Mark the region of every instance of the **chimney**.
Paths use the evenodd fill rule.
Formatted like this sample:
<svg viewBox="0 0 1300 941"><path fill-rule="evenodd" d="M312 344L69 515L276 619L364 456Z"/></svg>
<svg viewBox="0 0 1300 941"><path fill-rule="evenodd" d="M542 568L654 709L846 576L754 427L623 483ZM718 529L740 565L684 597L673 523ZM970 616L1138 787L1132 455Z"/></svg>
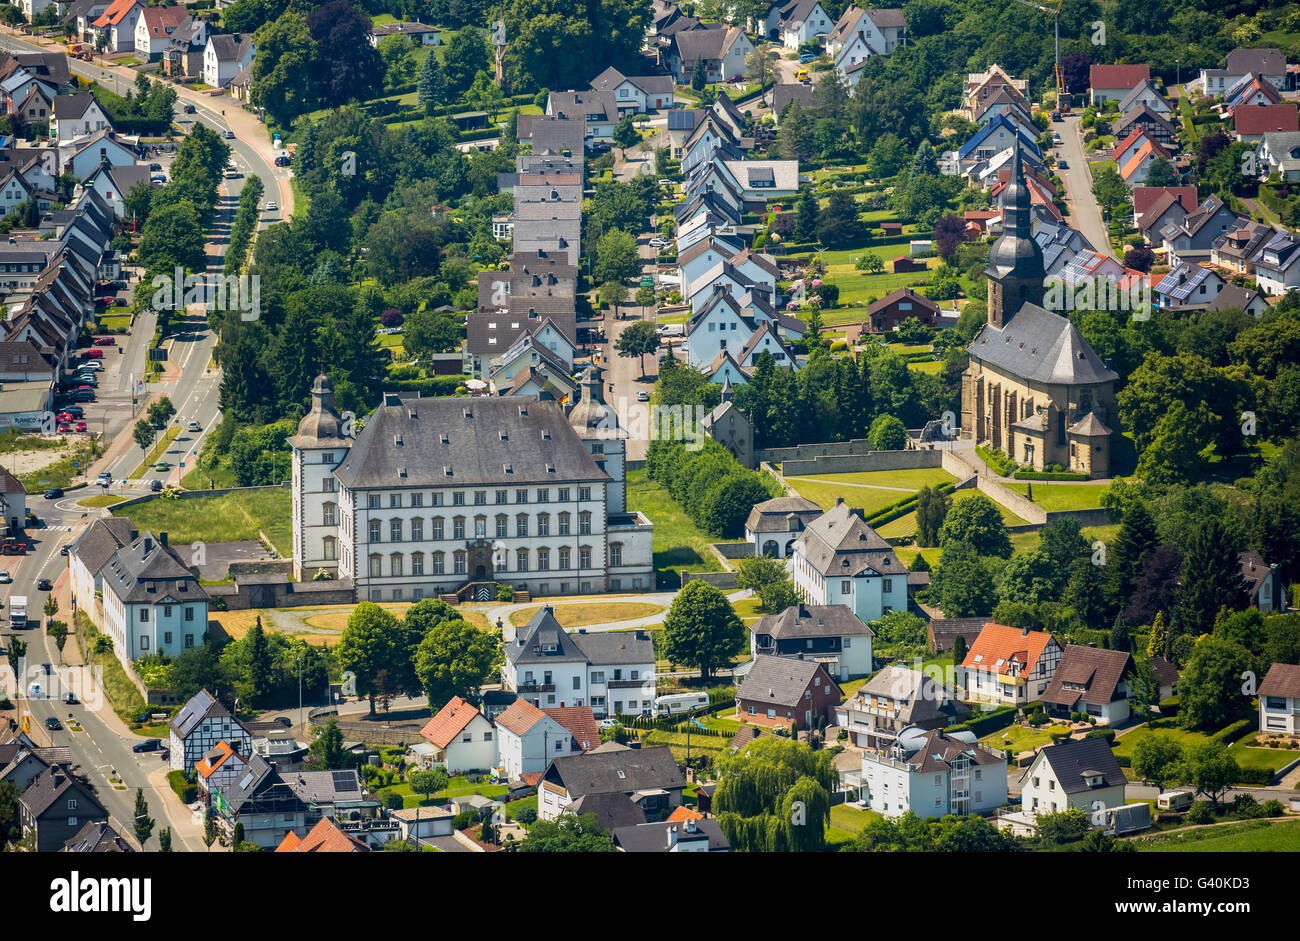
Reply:
<svg viewBox="0 0 1300 941"><path fill-rule="evenodd" d="M667 845L670 849L675 846L678 840L678 829L676 825L668 827L667 834Z"/></svg>
<svg viewBox="0 0 1300 941"><path fill-rule="evenodd" d="M165 531L160 531L158 535L160 545L164 548L168 546L168 533Z"/></svg>
<svg viewBox="0 0 1300 941"><path fill-rule="evenodd" d="M1025 627L1021 629L1022 637L1027 637L1030 631L1029 627Z"/></svg>
<svg viewBox="0 0 1300 941"><path fill-rule="evenodd" d="M153 551L153 539L147 536L143 539L143 548L146 555Z"/></svg>

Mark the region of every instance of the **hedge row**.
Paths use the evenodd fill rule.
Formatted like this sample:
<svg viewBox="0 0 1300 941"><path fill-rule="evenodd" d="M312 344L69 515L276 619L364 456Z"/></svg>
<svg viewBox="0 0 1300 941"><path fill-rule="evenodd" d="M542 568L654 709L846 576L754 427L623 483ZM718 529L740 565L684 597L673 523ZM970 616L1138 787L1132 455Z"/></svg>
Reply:
<svg viewBox="0 0 1300 941"><path fill-rule="evenodd" d="M1086 481L1090 479L1087 474L1076 472L1044 472L1025 470L1015 471L1014 478L1018 480L1067 481Z"/></svg>
<svg viewBox="0 0 1300 941"><path fill-rule="evenodd" d="M913 494L882 508L865 520L868 525L874 528L893 521L915 510L919 499L919 494ZM956 488L954 484L949 482L938 485L939 492L950 493Z"/></svg>
<svg viewBox="0 0 1300 941"><path fill-rule="evenodd" d="M1241 719L1212 734L1209 740L1226 744L1231 744L1256 728L1256 720L1250 719Z"/></svg>
<svg viewBox="0 0 1300 941"><path fill-rule="evenodd" d="M1019 710L1018 706L1004 706L962 723L948 727L945 732L949 734L958 731L970 731L978 737L983 737L1006 728L1013 723Z"/></svg>
<svg viewBox="0 0 1300 941"><path fill-rule="evenodd" d="M240 193L238 208L231 228L223 271L227 275L237 275L242 272L248 256L249 247L260 216L259 204L264 191L264 186L260 176L250 175Z"/></svg>
<svg viewBox="0 0 1300 941"><path fill-rule="evenodd" d="M385 380L385 388L394 388L398 390L417 392L426 397L441 397L454 395L459 387L469 378L460 374L452 376L437 376L425 379L409 380Z"/></svg>
<svg viewBox="0 0 1300 941"><path fill-rule="evenodd" d="M169 785L184 804L189 804L197 800L197 787L186 779L185 773L179 769L168 772L167 778Z"/></svg>

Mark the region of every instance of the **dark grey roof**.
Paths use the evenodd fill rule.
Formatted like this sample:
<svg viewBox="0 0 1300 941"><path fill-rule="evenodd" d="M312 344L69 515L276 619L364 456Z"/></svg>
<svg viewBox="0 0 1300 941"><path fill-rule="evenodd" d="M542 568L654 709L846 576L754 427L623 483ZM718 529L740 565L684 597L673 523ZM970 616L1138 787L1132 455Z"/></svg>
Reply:
<svg viewBox="0 0 1300 941"><path fill-rule="evenodd" d="M820 672L824 681L834 685L818 661L759 654L754 657L754 663L735 693L737 701L760 702L789 707L796 706L803 701L805 691L812 687L815 676Z"/></svg>
<svg viewBox="0 0 1300 941"><path fill-rule="evenodd" d="M292 446L299 449L309 449L329 447L348 447L348 442L345 436L343 423L335 410L331 379L321 374L315 379L312 390L312 408L300 422L294 437L289 440Z"/></svg>
<svg viewBox="0 0 1300 941"><path fill-rule="evenodd" d="M347 488L550 484L608 480L555 402L523 402L509 398L404 398L386 393L383 404L371 414L335 475Z"/></svg>
<svg viewBox="0 0 1300 941"><path fill-rule="evenodd" d="M880 574L905 576L906 571L891 545L866 524L858 512L840 501L823 515L811 522L797 540L796 548L813 568L824 576L850 577L872 572Z"/></svg>
<svg viewBox="0 0 1300 941"><path fill-rule="evenodd" d="M645 812L625 794L620 792L586 794L573 801L565 807L563 812L579 816L586 814L595 814L601 827L608 832L612 832L615 828L642 825L646 819Z"/></svg>
<svg viewBox="0 0 1300 941"><path fill-rule="evenodd" d="M332 805L342 802L363 800L363 791L358 772L354 769L348 770L298 771L277 772L282 780L305 804L320 807Z"/></svg>
<svg viewBox="0 0 1300 941"><path fill-rule="evenodd" d="M65 770L58 768L48 768L32 780L20 796L20 801L31 816L39 818L58 800L71 791L78 802L76 816L107 817L107 812L86 786L75 780Z"/></svg>
<svg viewBox="0 0 1300 941"><path fill-rule="evenodd" d="M907 756L907 763L918 773L931 773L949 770L958 758L964 758L977 765L1005 765L1005 759L994 754L991 750L950 736L941 730L935 729L929 731L918 747Z"/></svg>
<svg viewBox="0 0 1300 941"><path fill-rule="evenodd" d="M210 717L225 717L231 715L228 709L214 698L205 688L194 695L173 717L170 723L170 730L178 735L183 740L191 734L203 719Z"/></svg>
<svg viewBox="0 0 1300 941"><path fill-rule="evenodd" d="M930 676L917 670L894 664L883 669L868 681L860 690L859 697L865 700L869 697L883 697L892 701L898 709L895 717L901 725L912 724L931 724L939 717L950 719L970 714L970 707L959 701L953 693Z"/></svg>
<svg viewBox="0 0 1300 941"><path fill-rule="evenodd" d="M756 504L752 509L746 521L746 528L751 532L795 532L823 514L821 506L806 498L796 496L776 498Z"/></svg>
<svg viewBox="0 0 1300 941"><path fill-rule="evenodd" d="M798 101L802 107L807 107L811 103L813 89L811 85L785 82L776 84L772 90L772 109L774 114L780 116L791 102Z"/></svg>
<svg viewBox="0 0 1300 941"><path fill-rule="evenodd" d="M847 605L810 605L800 604L790 606L778 614L765 615L749 626L751 633L766 634L778 639L799 639L824 637L861 636L874 637L874 631L860 620Z"/></svg>
<svg viewBox="0 0 1300 941"><path fill-rule="evenodd" d="M1108 368L1069 320L1032 303L1024 303L1013 317L1001 328L985 323L967 349L973 358L1016 377L1052 384L1095 384L1116 381L1118 375Z"/></svg>
<svg viewBox="0 0 1300 941"><path fill-rule="evenodd" d="M1091 790L1085 779L1085 772L1095 772L1104 776L1100 787L1123 786L1127 781L1108 742L1101 738L1071 740L1044 748L1040 753L1052 770L1065 793L1074 794Z"/></svg>
<svg viewBox="0 0 1300 941"><path fill-rule="evenodd" d="M554 759L544 774L544 780L560 785L574 798L587 794L616 793L633 794L638 791L655 789L680 790L686 785L683 774L668 746L604 752L593 752L575 756L567 756Z"/></svg>
<svg viewBox="0 0 1300 941"><path fill-rule="evenodd" d="M145 532L129 545L117 550L102 568L105 590L111 589L118 598L127 603L158 603L169 597L176 602L206 601L207 597L194 574L185 566L172 548L165 546L150 532Z"/></svg>
<svg viewBox="0 0 1300 941"><path fill-rule="evenodd" d="M574 662L585 662L587 657L574 636L565 631L554 617L552 607L544 606L537 611L525 626L517 630L515 640L505 644L505 655L510 662L516 664L569 661ZM552 652L543 652L543 647L554 647Z"/></svg>
<svg viewBox="0 0 1300 941"><path fill-rule="evenodd" d="M93 574L97 574L113 554L136 538L138 534L131 520L124 517L108 517L94 520L91 524L74 543L70 552L79 561Z"/></svg>
<svg viewBox="0 0 1300 941"><path fill-rule="evenodd" d="M248 34L236 34L210 34L209 40L218 61L236 61L242 58L247 51L252 42L252 36Z"/></svg>
<svg viewBox="0 0 1300 941"><path fill-rule="evenodd" d="M644 629L633 631L579 632L576 638L580 649L592 665L610 665L655 663L655 654L650 636Z"/></svg>
<svg viewBox="0 0 1300 941"><path fill-rule="evenodd" d="M87 822L77 834L65 843L63 852L134 852L133 848L106 822Z"/></svg>
<svg viewBox="0 0 1300 941"><path fill-rule="evenodd" d="M637 825L617 827L612 834L616 845L626 852L668 852L670 848L670 838L674 830L680 842L707 841L709 852L721 852L730 850L730 845L716 820L712 818L705 818L701 820L643 823Z"/></svg>

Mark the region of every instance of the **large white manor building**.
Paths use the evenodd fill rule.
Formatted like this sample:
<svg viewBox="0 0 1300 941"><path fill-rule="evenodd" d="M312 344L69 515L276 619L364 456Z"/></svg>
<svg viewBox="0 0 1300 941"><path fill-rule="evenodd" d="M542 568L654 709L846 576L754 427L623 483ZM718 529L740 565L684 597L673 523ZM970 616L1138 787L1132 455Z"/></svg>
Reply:
<svg viewBox="0 0 1300 941"><path fill-rule="evenodd" d="M292 439L294 576L305 581L322 572L353 581L358 600L409 601L454 594L485 601L495 596L495 582L542 595L654 589L650 521L626 509L625 440L611 409L602 402L600 369L592 367L584 383L582 399L567 417L557 402L524 397L406 397L390 393L353 438L334 409L331 383L323 375L313 384L313 406Z"/></svg>

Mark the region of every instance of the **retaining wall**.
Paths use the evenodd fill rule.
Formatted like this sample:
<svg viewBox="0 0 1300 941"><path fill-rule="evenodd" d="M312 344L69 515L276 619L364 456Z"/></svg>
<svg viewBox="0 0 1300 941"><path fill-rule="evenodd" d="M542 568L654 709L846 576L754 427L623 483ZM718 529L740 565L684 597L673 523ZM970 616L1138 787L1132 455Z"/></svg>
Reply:
<svg viewBox="0 0 1300 941"><path fill-rule="evenodd" d="M734 589L738 587L737 574L733 572L709 573L695 573L685 571L681 572L681 583L682 587L694 580L701 580L720 589Z"/></svg>
<svg viewBox="0 0 1300 941"><path fill-rule="evenodd" d="M781 462L782 473L789 477L812 476L833 473L847 473L934 468L941 467L941 452L916 450L898 450L894 451L871 451L860 453L837 455L819 455L808 458L790 459Z"/></svg>

